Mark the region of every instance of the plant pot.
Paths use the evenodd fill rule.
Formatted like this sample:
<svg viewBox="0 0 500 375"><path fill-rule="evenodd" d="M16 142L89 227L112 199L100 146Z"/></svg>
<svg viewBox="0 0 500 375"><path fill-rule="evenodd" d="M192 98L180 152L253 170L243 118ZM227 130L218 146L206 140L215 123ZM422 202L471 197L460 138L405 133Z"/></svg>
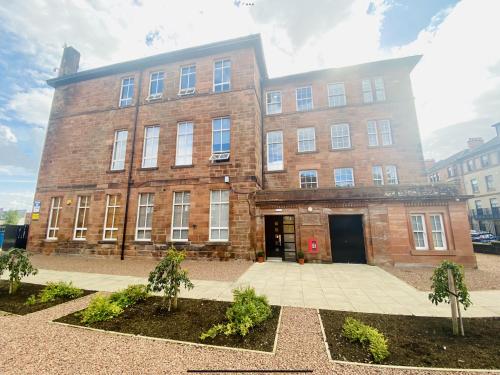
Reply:
<svg viewBox="0 0 500 375"><path fill-rule="evenodd" d="M263 263L264 261L264 257L262 256L260 256L257 258L258 262L259 263Z"/></svg>
<svg viewBox="0 0 500 375"><path fill-rule="evenodd" d="M303 258L299 258L298 261L299 264L302 265L304 264L304 259Z"/></svg>

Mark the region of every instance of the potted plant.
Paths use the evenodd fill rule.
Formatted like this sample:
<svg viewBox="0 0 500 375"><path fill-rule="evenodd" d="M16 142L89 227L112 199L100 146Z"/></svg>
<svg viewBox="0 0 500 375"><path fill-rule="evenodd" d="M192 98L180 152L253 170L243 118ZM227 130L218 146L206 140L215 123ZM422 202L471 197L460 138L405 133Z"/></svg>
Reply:
<svg viewBox="0 0 500 375"><path fill-rule="evenodd" d="M300 265L303 265L304 263L304 252L301 250L299 250L297 254L298 261Z"/></svg>
<svg viewBox="0 0 500 375"><path fill-rule="evenodd" d="M263 263L264 261L264 252L262 251L258 251L256 255L257 255L257 259L258 263Z"/></svg>

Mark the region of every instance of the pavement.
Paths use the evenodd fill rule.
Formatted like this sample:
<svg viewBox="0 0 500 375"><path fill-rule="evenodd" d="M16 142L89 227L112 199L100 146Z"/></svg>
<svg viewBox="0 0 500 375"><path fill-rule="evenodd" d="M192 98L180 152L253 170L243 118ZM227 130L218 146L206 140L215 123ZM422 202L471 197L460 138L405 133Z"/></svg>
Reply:
<svg viewBox="0 0 500 375"><path fill-rule="evenodd" d="M339 310L359 312L427 316L450 316L450 308L448 304L434 305L428 300L428 292L420 291L378 267L358 264L307 264L303 265L287 262L254 263L237 281L191 280L196 287L190 291L182 290L181 297L190 298L201 298L228 301L232 300L232 289L243 286L253 286L259 294L265 294L271 304L287 306ZM25 282L44 284L49 281L72 281L75 286L85 289L110 292L122 289L131 284L146 284L148 279L139 277L77 272L71 272L40 269L37 275L24 278ZM462 314L466 317L500 317L500 290L470 292L473 305Z"/></svg>

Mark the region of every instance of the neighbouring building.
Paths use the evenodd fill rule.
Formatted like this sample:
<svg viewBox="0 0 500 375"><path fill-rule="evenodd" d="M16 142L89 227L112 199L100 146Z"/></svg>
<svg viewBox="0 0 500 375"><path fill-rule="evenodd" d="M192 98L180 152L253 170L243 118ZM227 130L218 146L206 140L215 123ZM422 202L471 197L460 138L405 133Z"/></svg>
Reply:
<svg viewBox="0 0 500 375"><path fill-rule="evenodd" d="M403 264L436 263L447 258L471 266L476 265L468 230L466 199L453 185L433 186L427 182L409 74L421 57L415 56L273 78L268 77L259 35L254 35L79 72L79 53L71 47L65 48L58 77L47 81L55 90L35 198L40 204L40 219L32 221L28 249L46 253L78 253L119 256L160 256L170 244L185 249L191 257L254 259L256 251L263 249L267 257L294 261L298 250L304 250L308 262L355 262Z"/></svg>
<svg viewBox="0 0 500 375"><path fill-rule="evenodd" d="M468 143L468 148L453 155L448 158L433 164L428 169L428 176L431 183L445 182L457 184L462 193L470 197L467 202L470 222L472 228L477 230L488 231L500 237L500 123L492 125L496 131L496 136L484 144L483 138L469 138Z"/></svg>

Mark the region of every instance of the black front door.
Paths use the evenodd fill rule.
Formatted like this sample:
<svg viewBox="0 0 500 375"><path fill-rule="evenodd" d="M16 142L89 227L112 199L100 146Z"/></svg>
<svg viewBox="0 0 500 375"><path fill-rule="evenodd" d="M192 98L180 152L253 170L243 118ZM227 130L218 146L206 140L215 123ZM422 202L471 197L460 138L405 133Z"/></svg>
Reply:
<svg viewBox="0 0 500 375"><path fill-rule="evenodd" d="M362 219L362 215L331 215L329 218L330 234L332 257L333 262L338 263L366 263L366 256L364 242L364 237Z"/></svg>
<svg viewBox="0 0 500 375"><path fill-rule="evenodd" d="M284 252L283 220L283 216L265 216L265 231L266 253L266 257L276 257L283 258Z"/></svg>

